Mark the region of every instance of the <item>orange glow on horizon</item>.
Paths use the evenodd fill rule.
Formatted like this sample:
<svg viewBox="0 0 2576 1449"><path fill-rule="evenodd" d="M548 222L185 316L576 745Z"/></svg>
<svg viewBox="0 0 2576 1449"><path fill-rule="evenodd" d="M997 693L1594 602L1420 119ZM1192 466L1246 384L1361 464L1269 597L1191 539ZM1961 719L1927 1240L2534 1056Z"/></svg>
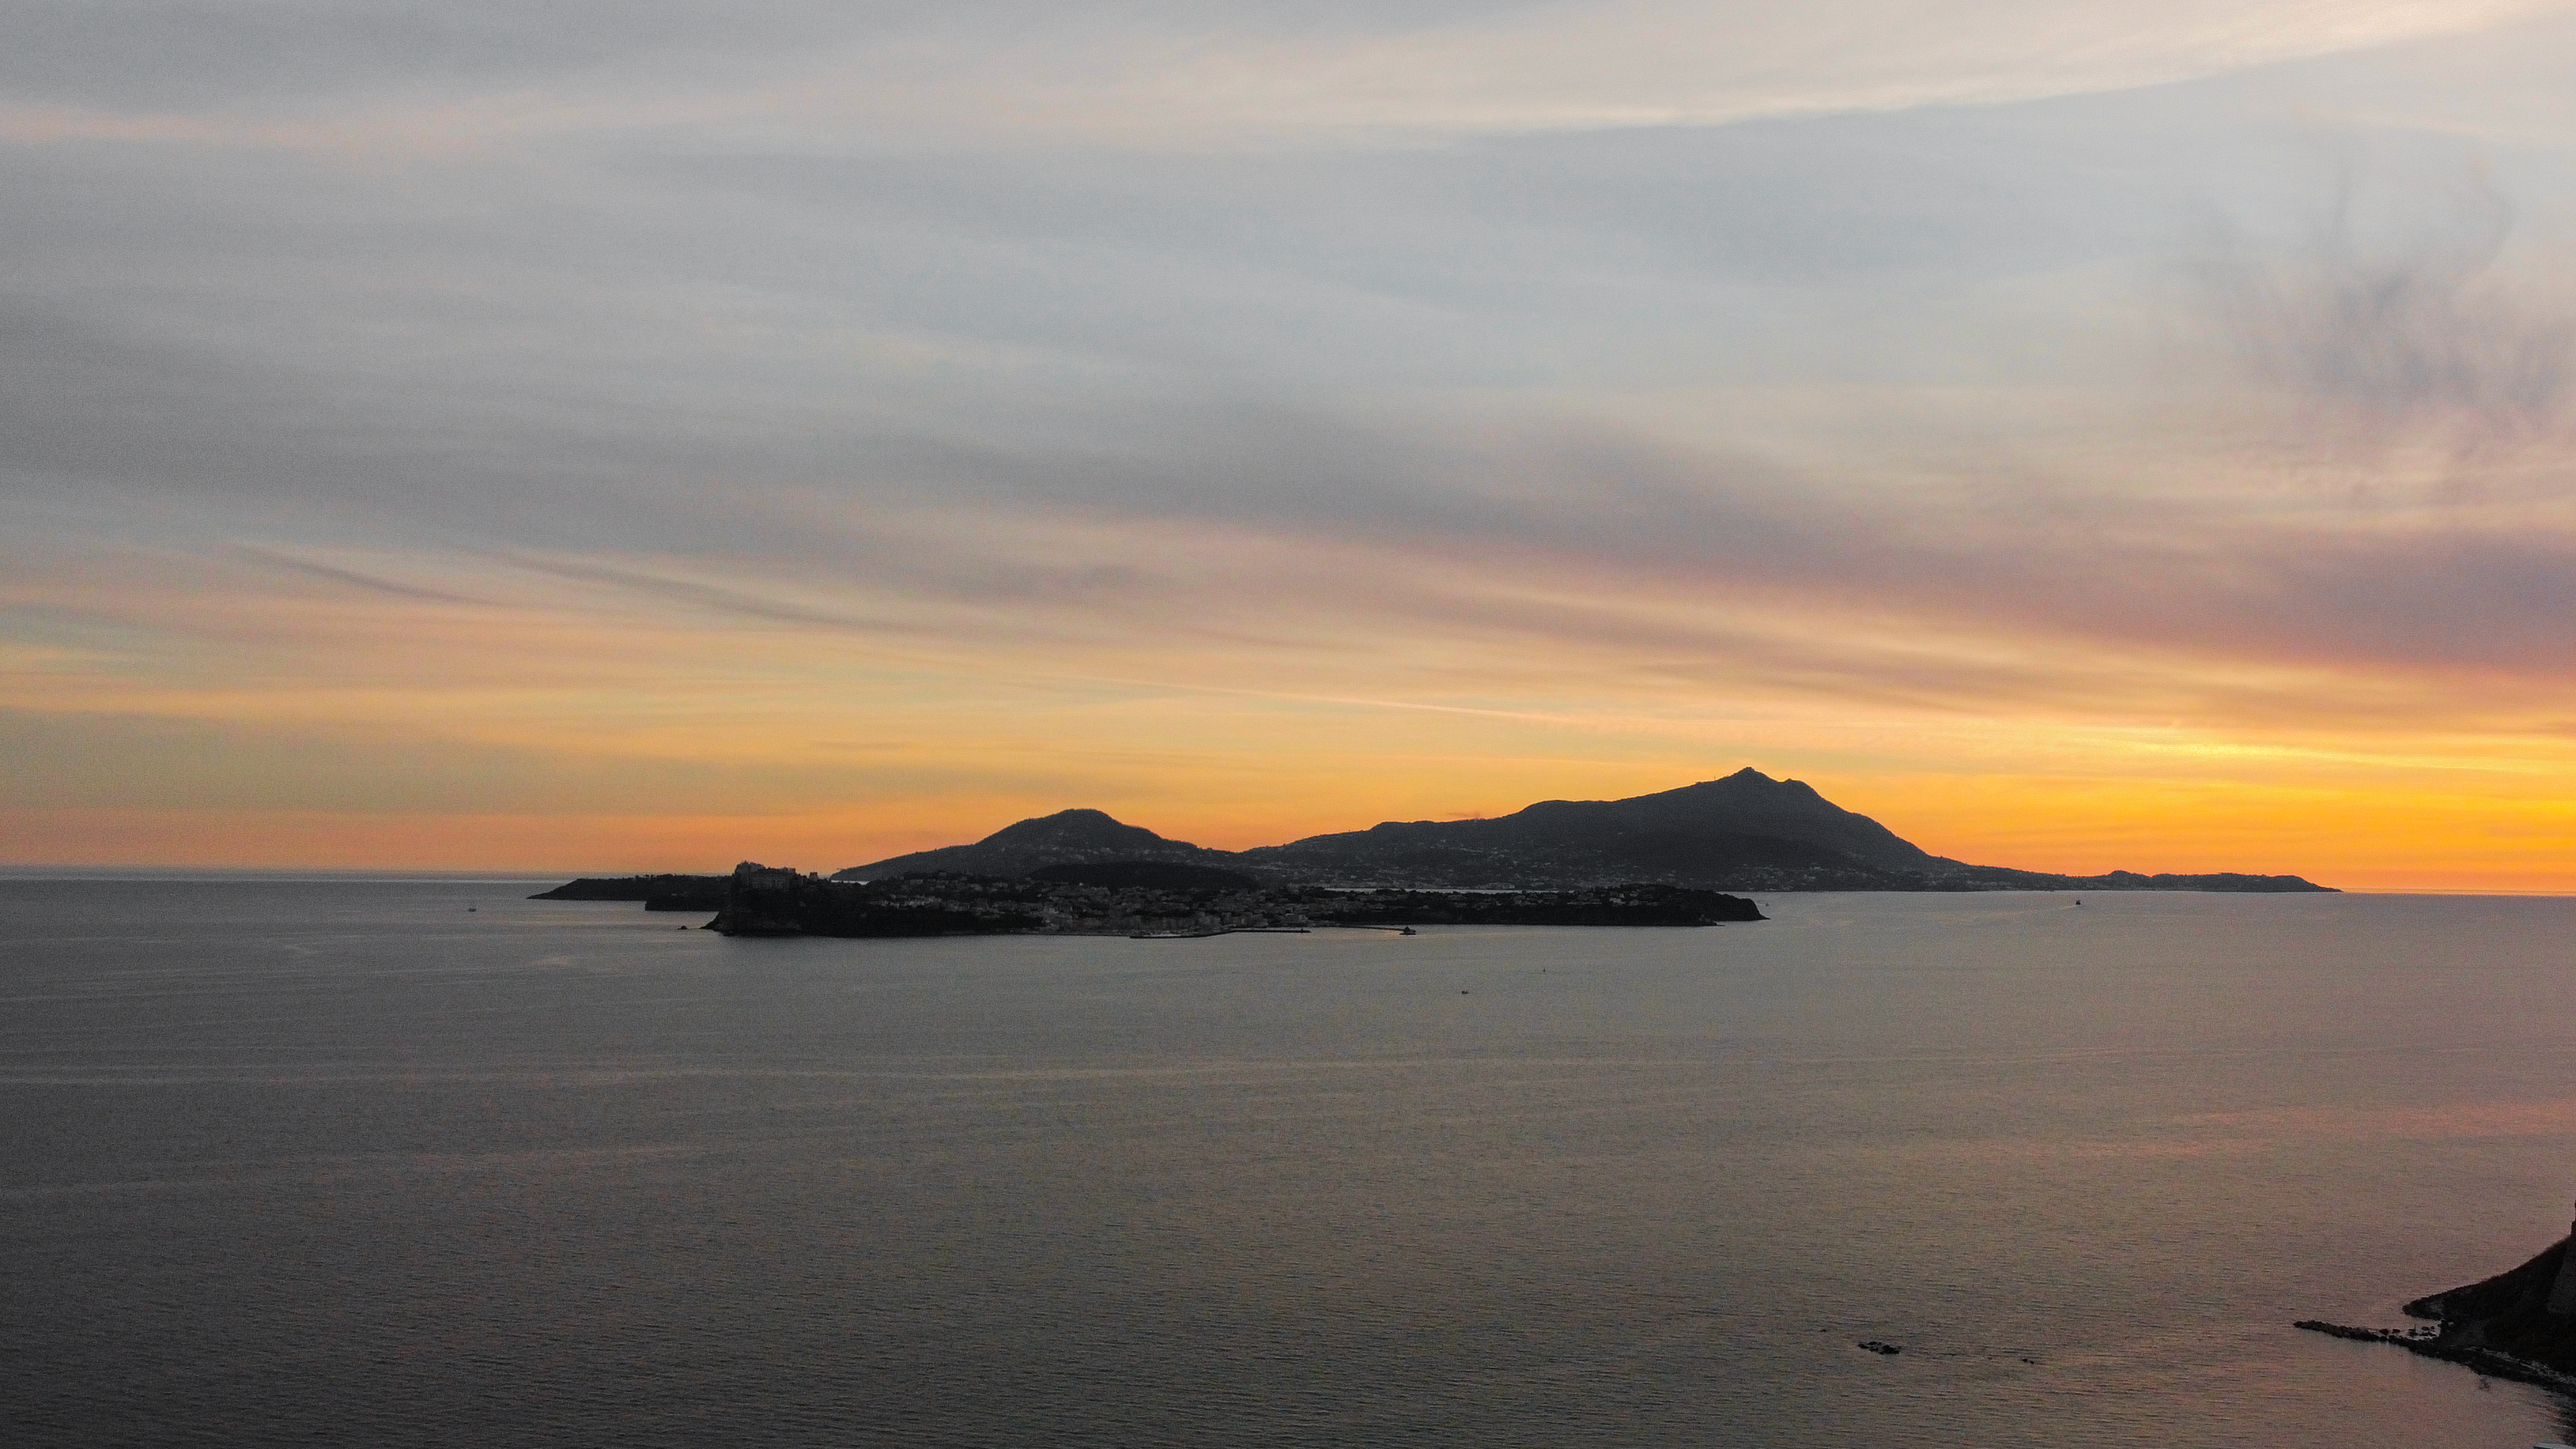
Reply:
<svg viewBox="0 0 2576 1449"><path fill-rule="evenodd" d="M2311 672L2274 681L2246 667L1964 635L1876 643L1850 629L1784 679L1768 634L1795 638L1795 614L1733 608L1709 669L1680 673L1661 659L1697 620L1665 596L1635 603L1636 641L1555 642L1469 614L1393 635L1318 608L1269 620L1257 636L1210 617L1205 638L1146 619L1061 612L1036 631L877 598L812 595L784 618L708 616L697 593L663 598L580 577L398 558L349 562L384 571L438 569L437 587L366 594L233 564L143 559L17 582L19 599L104 621L95 638L0 656L0 728L23 766L7 784L12 864L626 872L719 869L745 857L826 870L985 835L1017 819L1083 805L1200 845L1237 849L1397 820L1500 815L1545 798L1623 798L1753 768L1797 779L1940 856L2033 870L2287 873L2355 889L2576 892L2576 807L2557 790L2576 770L2576 746L2547 724L2558 698L2478 687L2402 690L2385 677ZM2150 670L2199 692L2189 719L2139 719ZM2292 706L2334 692L2374 701L2357 730L2334 709ZM1368 549L1300 567L1378 568ZM1426 563L1405 587L1438 582Z"/></svg>

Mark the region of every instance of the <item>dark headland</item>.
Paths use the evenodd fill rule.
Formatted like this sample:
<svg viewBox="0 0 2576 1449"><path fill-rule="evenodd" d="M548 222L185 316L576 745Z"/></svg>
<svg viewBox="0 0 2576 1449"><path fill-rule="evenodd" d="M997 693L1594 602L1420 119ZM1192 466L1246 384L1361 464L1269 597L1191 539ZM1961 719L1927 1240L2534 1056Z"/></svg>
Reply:
<svg viewBox="0 0 2576 1449"><path fill-rule="evenodd" d="M1837 807L1801 781L1773 779L1749 768L1722 779L1619 801L1543 801L1499 819L1398 822L1231 853L1171 839L1088 808L1013 823L980 841L894 857L816 877L748 865L727 876L665 875L579 879L533 898L642 901L650 909L718 912L714 928L736 934L902 935L1070 931L1169 935L1341 925L1504 924L1683 926L1763 919L1742 891L1991 891L1998 890L2308 892L2329 890L2296 876L2229 874L2076 876L1973 865L1929 854L1871 819Z"/></svg>
<svg viewBox="0 0 2576 1449"><path fill-rule="evenodd" d="M2488 1279L2419 1298L2402 1306L2402 1313L2430 1323L2412 1328L2366 1328L2315 1320L2298 1320L2296 1327L2348 1339L2392 1344L2419 1354L2465 1365L2489 1376L2543 1384L2563 1389L2576 1388L2576 1274L2569 1260L2569 1239L2562 1239L2522 1264Z"/></svg>

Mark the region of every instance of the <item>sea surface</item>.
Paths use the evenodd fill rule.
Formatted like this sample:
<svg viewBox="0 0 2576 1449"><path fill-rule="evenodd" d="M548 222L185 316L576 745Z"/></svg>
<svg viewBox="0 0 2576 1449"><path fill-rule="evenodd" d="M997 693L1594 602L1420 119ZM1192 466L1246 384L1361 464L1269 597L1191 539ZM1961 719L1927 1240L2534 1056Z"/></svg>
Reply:
<svg viewBox="0 0 2576 1449"><path fill-rule="evenodd" d="M1766 896L1774 921L1697 930L1441 929L1212 939L727 940L633 905L523 901L527 882L0 881L0 1443L16 1445L1793 1446L2524 1446L2572 1427L2560 1399L2391 1349L2292 1331L2295 1317L2396 1324L2399 1301L2512 1266L2565 1231L2576 1182L2576 902L2542 899L2165 895Z"/></svg>

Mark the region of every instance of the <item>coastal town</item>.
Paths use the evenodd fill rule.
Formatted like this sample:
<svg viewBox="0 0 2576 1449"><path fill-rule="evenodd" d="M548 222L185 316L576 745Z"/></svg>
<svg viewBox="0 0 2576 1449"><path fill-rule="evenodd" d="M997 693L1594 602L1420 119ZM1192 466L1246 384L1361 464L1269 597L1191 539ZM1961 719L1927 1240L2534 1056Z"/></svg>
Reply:
<svg viewBox="0 0 2576 1449"><path fill-rule="evenodd" d="M1423 925L1692 927L1765 919L1752 901L1721 893L1662 884L1635 883L1564 890L1429 891L1268 885L1236 872L1161 862L1118 862L1051 868L1016 878L933 871L874 881L840 881L747 861L726 877L644 877L582 880L539 894L538 899L639 900L656 910L715 910L706 927L724 935L875 937L1020 934L1169 937L1342 928L1404 929Z"/></svg>

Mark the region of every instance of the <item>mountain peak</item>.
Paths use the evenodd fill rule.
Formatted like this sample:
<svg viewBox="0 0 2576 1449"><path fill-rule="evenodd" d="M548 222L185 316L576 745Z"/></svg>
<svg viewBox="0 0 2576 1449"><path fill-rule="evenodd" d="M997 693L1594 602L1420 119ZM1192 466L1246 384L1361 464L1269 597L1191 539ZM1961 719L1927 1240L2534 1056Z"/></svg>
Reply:
<svg viewBox="0 0 2576 1449"><path fill-rule="evenodd" d="M1819 793L1805 782L1791 778L1775 778L1749 766L1721 779L1703 782L1700 786L1687 788L1724 788L1742 791L1766 791L1774 793L1792 793L1821 800Z"/></svg>
<svg viewBox="0 0 2576 1449"><path fill-rule="evenodd" d="M1220 865L1232 856L1165 838L1144 827L1126 824L1095 808L1073 808L1017 821L972 844L913 853L838 872L836 879L875 879L928 870L954 870L978 875L1017 876L1044 866L1119 861L1157 861Z"/></svg>
<svg viewBox="0 0 2576 1449"><path fill-rule="evenodd" d="M1379 885L1401 881L1437 887L1663 881L1767 889L2056 889L2072 885L2103 889L2319 890L2299 878L2225 875L2068 877L1972 866L1932 856L1870 818L1839 807L1803 781L1771 777L1749 766L1724 777L1616 801L1545 800L1496 819L1396 822L1232 854L1173 840L1085 807L1015 822L976 843L919 852L837 872L838 880L875 880L935 869L1011 878L1045 868L1103 868L1115 879L1152 875L1150 864L1241 870L1315 883Z"/></svg>
<svg viewBox="0 0 2576 1449"><path fill-rule="evenodd" d="M985 838L987 843L1027 838L1055 839L1082 836L1139 835L1157 840L1162 838L1144 827L1128 825L1100 810L1089 808L1071 808L1048 815L1021 820L1005 827Z"/></svg>

